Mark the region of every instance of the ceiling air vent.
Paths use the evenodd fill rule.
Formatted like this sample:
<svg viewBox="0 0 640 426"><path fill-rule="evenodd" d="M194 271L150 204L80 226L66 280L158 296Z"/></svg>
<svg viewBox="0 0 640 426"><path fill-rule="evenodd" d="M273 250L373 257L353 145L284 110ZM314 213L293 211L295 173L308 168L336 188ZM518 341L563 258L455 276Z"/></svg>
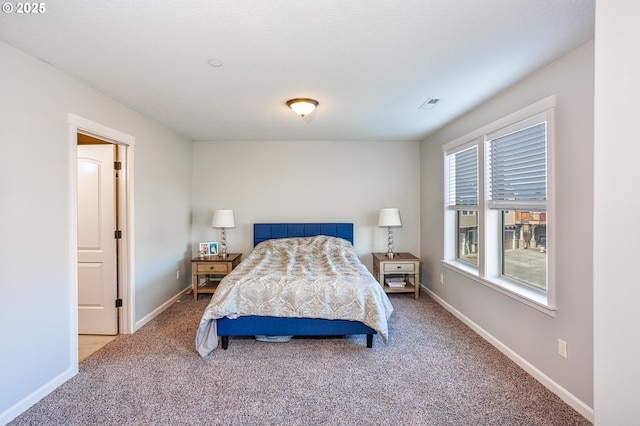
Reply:
<svg viewBox="0 0 640 426"><path fill-rule="evenodd" d="M435 107L435 105L441 100L439 99L434 98L430 98L420 105L418 109L423 110L429 110Z"/></svg>

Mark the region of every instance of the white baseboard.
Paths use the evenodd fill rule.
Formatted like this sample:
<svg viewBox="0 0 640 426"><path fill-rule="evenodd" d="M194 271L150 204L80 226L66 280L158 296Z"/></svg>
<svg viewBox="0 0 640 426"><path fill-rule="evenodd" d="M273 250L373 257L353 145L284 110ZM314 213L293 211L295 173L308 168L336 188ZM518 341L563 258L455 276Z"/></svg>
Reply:
<svg viewBox="0 0 640 426"><path fill-rule="evenodd" d="M32 393L28 395L20 401L9 408L0 414L0 425L5 425L17 417L61 385L70 379L78 373L78 369L76 364L75 368L69 368L42 386Z"/></svg>
<svg viewBox="0 0 640 426"><path fill-rule="evenodd" d="M0 414L0 425L5 425L27 410L58 387L74 376L78 373L77 363L75 366L66 370L56 377ZM188 287L143 318L134 324L133 333L159 315L182 297L184 293L192 287Z"/></svg>
<svg viewBox="0 0 640 426"><path fill-rule="evenodd" d="M500 341L481 327L445 301L426 287L421 286L424 291L440 305L468 326L475 332L482 337L519 366L553 393L557 395L566 403L587 419L593 423L594 421L594 414L593 409L579 399L542 372L529 362Z"/></svg>
<svg viewBox="0 0 640 426"><path fill-rule="evenodd" d="M163 304L147 315L140 320L134 323L134 328L133 332L138 330L149 322L155 318L167 309L183 296L191 287L186 288Z"/></svg>

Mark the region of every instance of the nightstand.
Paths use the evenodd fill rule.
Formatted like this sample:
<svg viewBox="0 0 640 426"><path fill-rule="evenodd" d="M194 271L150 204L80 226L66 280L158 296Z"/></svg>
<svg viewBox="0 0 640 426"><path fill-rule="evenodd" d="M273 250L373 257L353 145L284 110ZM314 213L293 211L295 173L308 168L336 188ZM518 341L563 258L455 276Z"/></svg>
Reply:
<svg viewBox="0 0 640 426"><path fill-rule="evenodd" d="M201 257L192 258L192 280L194 300L197 300L199 293L214 293L221 279L228 274L240 263L242 254L238 253L229 253L225 259L221 258L217 255L213 255ZM204 283L200 282L200 278L204 278Z"/></svg>
<svg viewBox="0 0 640 426"><path fill-rule="evenodd" d="M420 282L419 283L420 264L420 260L415 256L409 253L395 253L394 258L388 258L385 253L372 253L373 257L373 274L383 288L386 293L414 293L415 300L419 298ZM388 278L400 278L406 283L404 287L391 287L385 283Z"/></svg>

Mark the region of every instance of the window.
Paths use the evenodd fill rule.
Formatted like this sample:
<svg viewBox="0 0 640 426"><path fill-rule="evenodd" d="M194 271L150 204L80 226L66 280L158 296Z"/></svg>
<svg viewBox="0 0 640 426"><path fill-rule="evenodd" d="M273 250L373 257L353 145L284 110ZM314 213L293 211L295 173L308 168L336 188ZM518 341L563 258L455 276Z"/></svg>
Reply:
<svg viewBox="0 0 640 426"><path fill-rule="evenodd" d="M553 236L548 219L552 219L553 204L549 202L549 193L553 193L551 166L553 141L553 113L556 99L551 97L482 128L443 147L445 163L445 243L444 264L484 284L553 315L554 310L553 251L548 245Z"/></svg>
<svg viewBox="0 0 640 426"><path fill-rule="evenodd" d="M448 198L447 207L451 210L456 212L456 228L457 232L456 253L456 259L472 264L477 266L478 261L477 254L477 240L478 222L477 217L478 195L478 146L473 146L447 156L448 179Z"/></svg>
<svg viewBox="0 0 640 426"><path fill-rule="evenodd" d="M502 223L503 237L501 255L501 275L532 287L532 289L544 292L547 287L546 271L547 267L546 240L546 212L502 211Z"/></svg>
<svg viewBox="0 0 640 426"><path fill-rule="evenodd" d="M477 211L458 211L457 216L457 226L456 226L458 234L457 247L457 259L477 266L478 262L477 251L477 232L478 230Z"/></svg>
<svg viewBox="0 0 640 426"><path fill-rule="evenodd" d="M528 286L535 290L546 292L546 250L538 250L537 238L544 234L546 243L547 159L546 153L547 137L546 114L539 114L523 122L512 125L487 137L488 208L498 210L501 218L502 242L500 249L500 275ZM512 240L507 240L506 231L514 231ZM540 217L546 219L540 222Z"/></svg>

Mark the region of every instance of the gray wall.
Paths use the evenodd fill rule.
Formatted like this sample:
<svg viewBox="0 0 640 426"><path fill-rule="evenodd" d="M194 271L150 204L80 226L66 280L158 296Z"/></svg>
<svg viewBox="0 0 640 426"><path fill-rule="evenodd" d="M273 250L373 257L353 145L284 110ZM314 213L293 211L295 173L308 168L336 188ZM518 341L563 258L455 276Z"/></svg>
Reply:
<svg viewBox="0 0 640 426"><path fill-rule="evenodd" d="M219 231L211 228L213 209L225 208L234 209L236 228L227 231L228 250L248 254L252 247L253 222L354 222L354 245L360 257L367 267L372 268L371 252L387 251L387 231L377 226L379 208L396 207L400 210L403 226L394 230L394 248L398 251L407 251L419 256L420 244L419 189L420 181L419 142L350 142L294 141L290 142L198 142L194 144L193 205L193 254L197 253L196 244L200 241L219 241Z"/></svg>
<svg viewBox="0 0 640 426"><path fill-rule="evenodd" d="M0 169L0 251L0 293L3 303L0 315L2 349L0 353L0 423L17 414L75 373L72 314L78 307L72 305L74 289L70 285L76 272L71 255L71 172L77 165L70 157L69 112L135 137L134 179L135 273L134 282L135 296L134 319L138 322L189 284L187 273L182 280L176 280L176 267L185 267L190 255L191 173L192 146L191 142L47 65L0 42L0 94L0 135L3 163Z"/></svg>
<svg viewBox="0 0 640 426"><path fill-rule="evenodd" d="M588 407L593 407L593 279L592 275L593 227L593 124L594 45L592 41L545 67L442 129L421 144L421 239L426 285L449 305L571 394ZM556 97L556 213L556 253L549 253L556 258L556 289L557 314L554 318L442 266L440 262L443 256L443 162L442 145L555 93ZM568 342L568 360L558 356L558 338ZM444 285L439 283L440 273L445 275Z"/></svg>
<svg viewBox="0 0 640 426"><path fill-rule="evenodd" d="M640 425L640 410L638 386L640 379L640 317L639 313L640 289L638 271L638 243L635 220L631 220L640 209L638 162L640 155L638 127L640 88L640 50L636 42L640 37L640 2L610 0L598 2L596 10L595 112L594 235L594 340L595 424L600 425Z"/></svg>

